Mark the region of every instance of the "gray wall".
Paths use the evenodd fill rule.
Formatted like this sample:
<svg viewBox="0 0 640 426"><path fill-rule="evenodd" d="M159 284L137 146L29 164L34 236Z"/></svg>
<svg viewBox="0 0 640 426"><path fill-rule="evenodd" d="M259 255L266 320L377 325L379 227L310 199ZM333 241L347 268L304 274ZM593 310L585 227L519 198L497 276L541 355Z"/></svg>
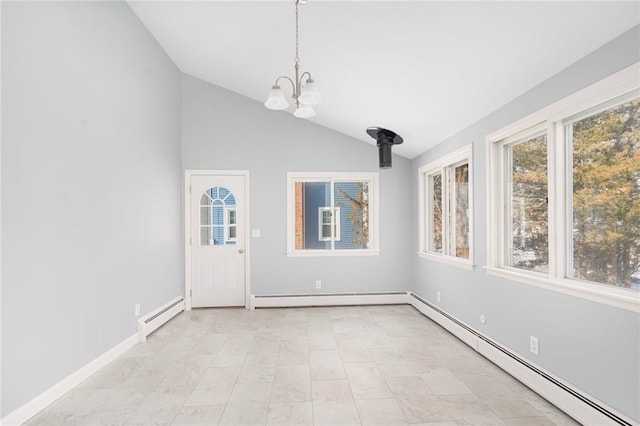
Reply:
<svg viewBox="0 0 640 426"><path fill-rule="evenodd" d="M261 230L261 238L251 239L251 293L256 295L361 292L380 292L407 289L410 285L413 266L411 212L407 208L410 204L410 161L400 157L394 157L393 169L380 171L380 255L360 257L286 257L286 171L378 171L377 148L373 146L283 112L267 110L261 103L240 96L190 76L183 75L182 114L183 168L188 169L241 169L250 171L251 228ZM315 290L315 282L322 279L322 290Z"/></svg>
<svg viewBox="0 0 640 426"><path fill-rule="evenodd" d="M72 2L22 3L2 2L2 324L2 413L3 417L137 331L133 305L140 303L144 313L183 293L180 206L180 74L125 2Z"/></svg>
<svg viewBox="0 0 640 426"><path fill-rule="evenodd" d="M482 267L486 265L486 174L485 136L543 107L640 60L640 26L635 28L468 128L413 160L412 165L413 196L412 201L413 223L418 224L417 168L469 143L473 143L475 243L477 268L473 272L422 259L416 259L415 292L490 337L634 419L640 422L640 318L638 314L550 291L487 275ZM529 354L529 335L535 335L540 340L540 356ZM436 291L441 291L442 303L436 303ZM483 325L479 320L480 314L486 315L487 323ZM414 236L414 250L418 250L418 239Z"/></svg>

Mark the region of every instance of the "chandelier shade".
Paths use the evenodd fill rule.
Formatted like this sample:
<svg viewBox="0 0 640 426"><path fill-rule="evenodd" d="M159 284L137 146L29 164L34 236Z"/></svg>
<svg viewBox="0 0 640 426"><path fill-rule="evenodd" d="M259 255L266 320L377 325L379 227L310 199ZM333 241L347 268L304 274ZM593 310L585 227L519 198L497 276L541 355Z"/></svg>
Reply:
<svg viewBox="0 0 640 426"><path fill-rule="evenodd" d="M289 104L285 98L285 93L278 85L274 85L269 93L268 99L264 103L267 108L274 110L282 110L288 108Z"/></svg>
<svg viewBox="0 0 640 426"><path fill-rule="evenodd" d="M310 118L316 115L311 105L300 104L300 106L295 110L294 115L295 116L299 118Z"/></svg>
<svg viewBox="0 0 640 426"><path fill-rule="evenodd" d="M302 87L302 91L299 98L300 102L307 105L315 105L319 103L322 99L321 95L317 89L317 86L314 80L310 78Z"/></svg>

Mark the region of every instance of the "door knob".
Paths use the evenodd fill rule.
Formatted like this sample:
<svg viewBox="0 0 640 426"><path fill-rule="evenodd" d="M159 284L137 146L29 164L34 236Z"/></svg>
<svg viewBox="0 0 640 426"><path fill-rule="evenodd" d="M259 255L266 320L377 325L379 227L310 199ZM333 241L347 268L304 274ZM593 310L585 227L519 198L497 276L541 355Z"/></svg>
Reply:
<svg viewBox="0 0 640 426"><path fill-rule="evenodd" d="M243 254L244 252L244 250L243 249L239 249L238 252L238 253Z"/></svg>

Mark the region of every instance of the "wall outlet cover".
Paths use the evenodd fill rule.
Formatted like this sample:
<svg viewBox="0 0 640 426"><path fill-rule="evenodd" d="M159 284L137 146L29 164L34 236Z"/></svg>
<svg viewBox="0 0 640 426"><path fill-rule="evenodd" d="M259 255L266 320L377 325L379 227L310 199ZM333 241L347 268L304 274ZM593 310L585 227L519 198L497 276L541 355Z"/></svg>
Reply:
<svg viewBox="0 0 640 426"><path fill-rule="evenodd" d="M534 353L535 355L539 355L539 342L538 338L534 336L530 336L530 352Z"/></svg>

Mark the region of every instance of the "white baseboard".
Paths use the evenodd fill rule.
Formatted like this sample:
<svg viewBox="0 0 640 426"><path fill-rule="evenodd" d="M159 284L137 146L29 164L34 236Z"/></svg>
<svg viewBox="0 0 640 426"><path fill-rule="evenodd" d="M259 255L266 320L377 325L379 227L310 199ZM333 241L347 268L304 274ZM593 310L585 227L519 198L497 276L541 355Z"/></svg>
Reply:
<svg viewBox="0 0 640 426"><path fill-rule="evenodd" d="M52 403L96 372L121 355L134 346L137 342L138 336L134 334L85 365L33 399L12 412L0 420L0 424L6 426L17 426L25 422L37 414Z"/></svg>
<svg viewBox="0 0 640 426"><path fill-rule="evenodd" d="M178 296L170 301L144 316L138 319L138 341L142 342L146 341L146 337L156 330L161 327L167 322L181 312L185 310L185 302L183 296Z"/></svg>
<svg viewBox="0 0 640 426"><path fill-rule="evenodd" d="M372 305L393 304L408 304L408 293L404 292L396 293L382 293L360 294L333 294L311 295L283 295L261 296L250 295L250 309L274 307L301 307L324 306Z"/></svg>
<svg viewBox="0 0 640 426"><path fill-rule="evenodd" d="M439 311L434 307L411 292L408 297L409 304L428 317L449 331L489 360L582 424L587 425L637 425L638 423L605 404L596 398L581 391L526 359L478 332L461 321L449 315Z"/></svg>

